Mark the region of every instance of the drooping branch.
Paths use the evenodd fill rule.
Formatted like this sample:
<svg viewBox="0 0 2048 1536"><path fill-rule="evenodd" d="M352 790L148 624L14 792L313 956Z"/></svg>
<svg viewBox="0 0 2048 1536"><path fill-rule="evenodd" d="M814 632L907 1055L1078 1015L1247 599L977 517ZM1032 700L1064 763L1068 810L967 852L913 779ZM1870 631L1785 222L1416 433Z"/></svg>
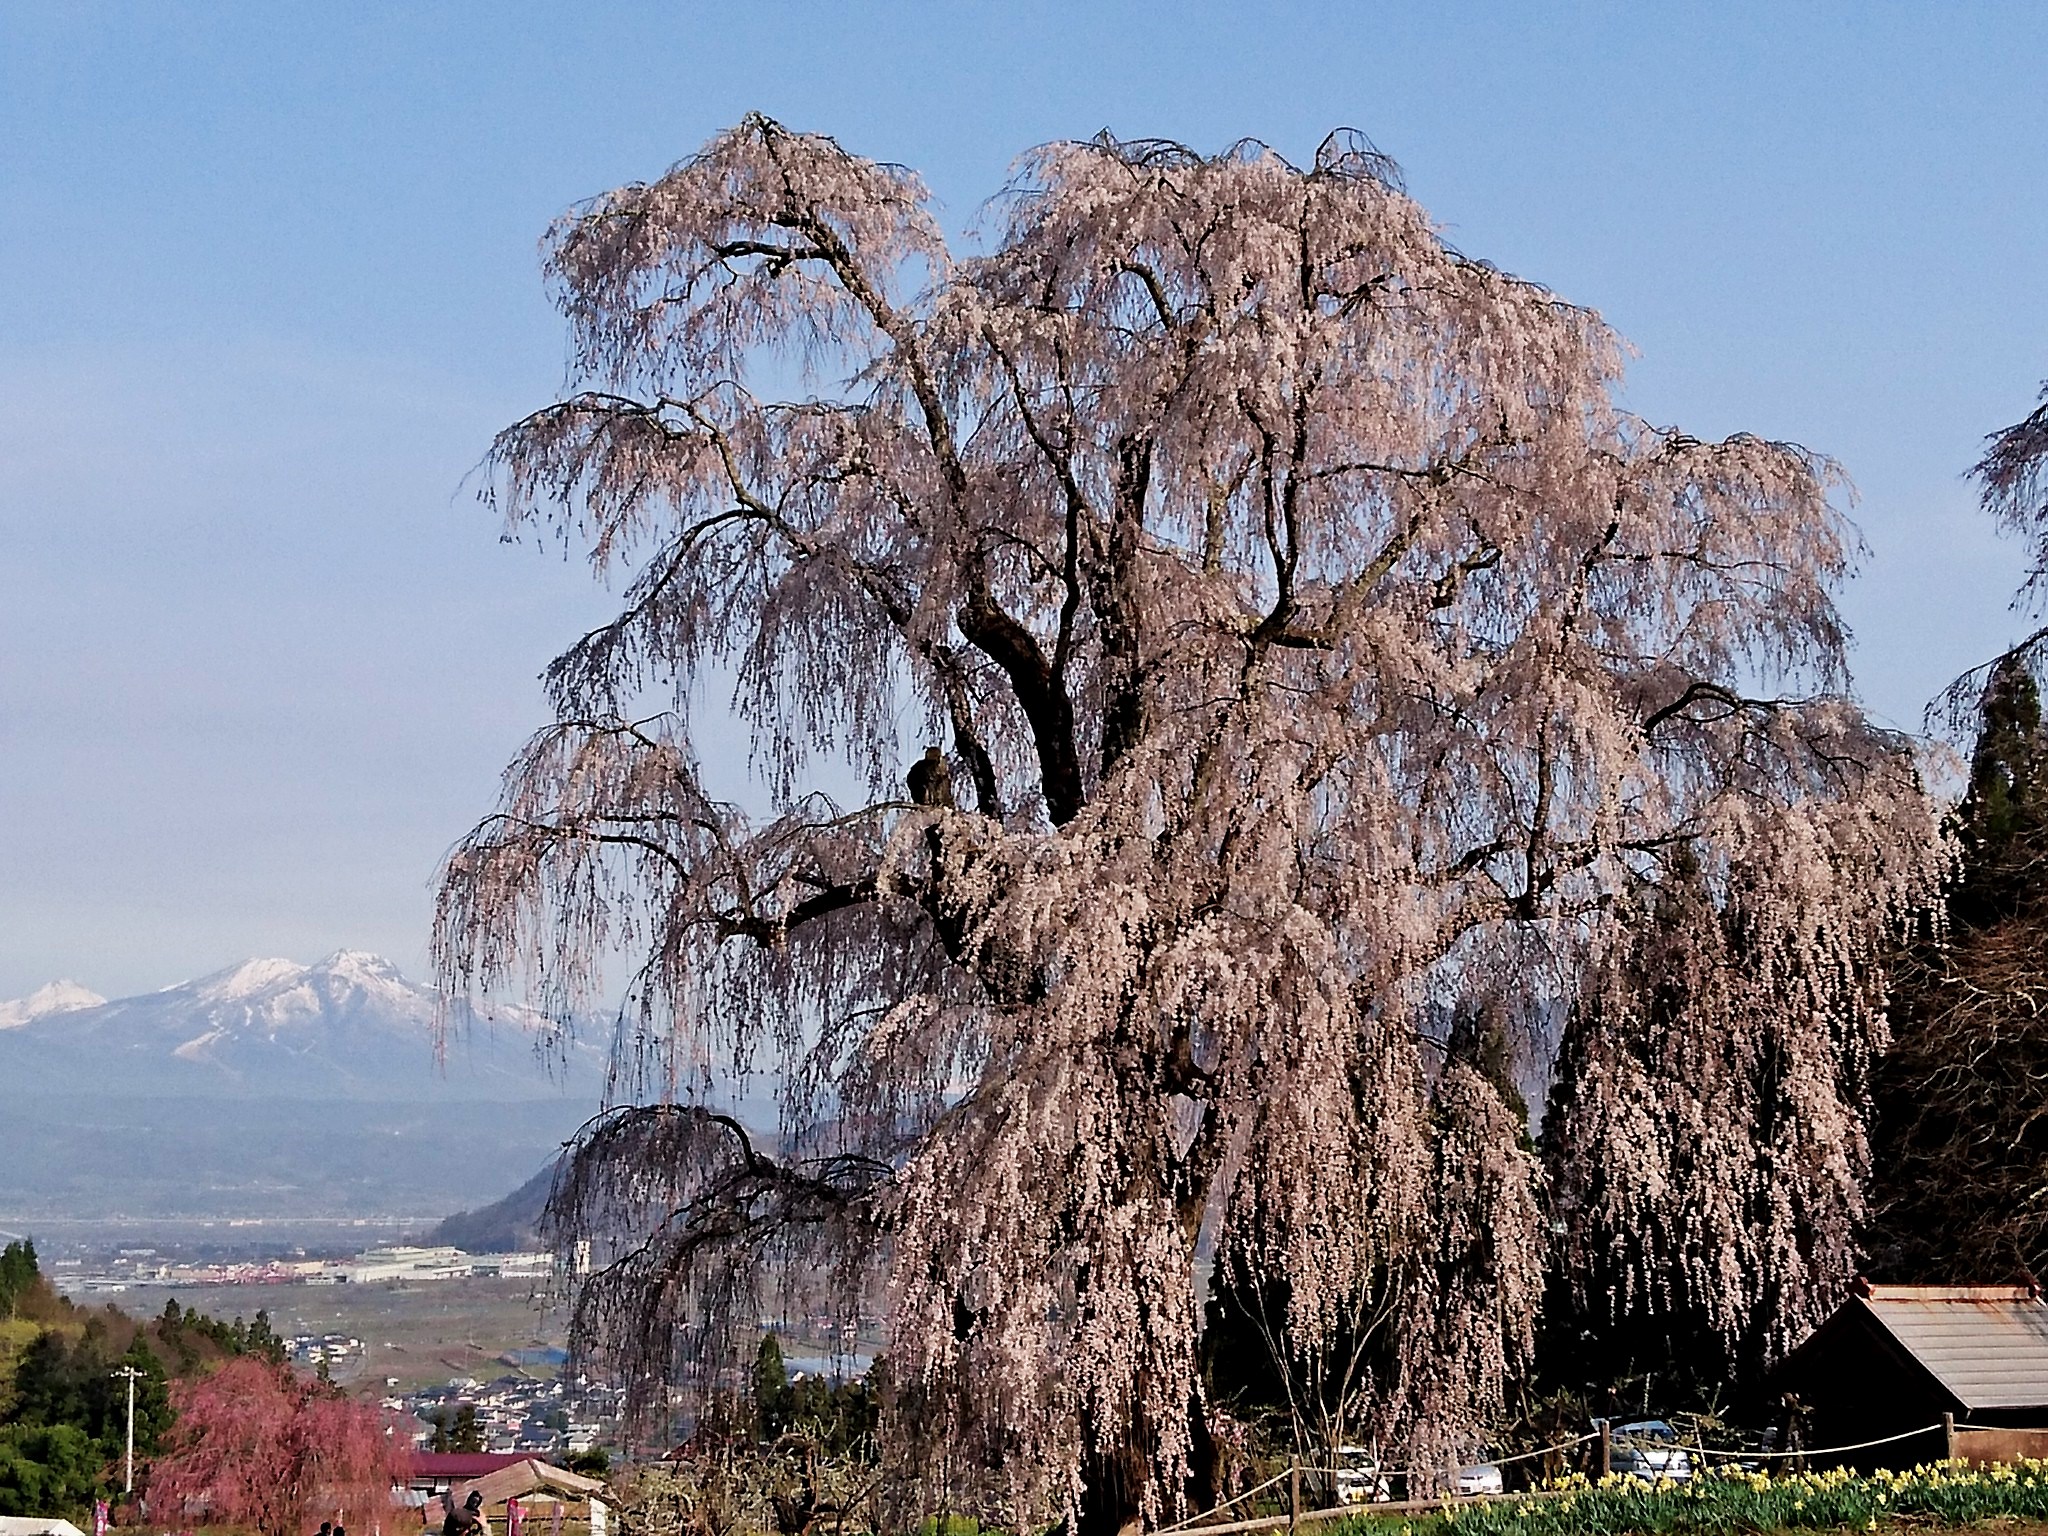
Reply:
<svg viewBox="0 0 2048 1536"><path fill-rule="evenodd" d="M564 1150L543 1217L543 1233L561 1248L565 1269L574 1267L579 1243L600 1243L603 1260L575 1290L570 1329L572 1354L614 1369L629 1386L628 1407L637 1417L666 1402L665 1384L680 1366L715 1367L737 1330L748 1329L758 1314L762 1283L771 1270L798 1271L815 1256L871 1250L882 1235L880 1198L891 1172L878 1158L846 1153L795 1159L769 1157L738 1118L692 1106L658 1105L610 1110L587 1123Z"/></svg>

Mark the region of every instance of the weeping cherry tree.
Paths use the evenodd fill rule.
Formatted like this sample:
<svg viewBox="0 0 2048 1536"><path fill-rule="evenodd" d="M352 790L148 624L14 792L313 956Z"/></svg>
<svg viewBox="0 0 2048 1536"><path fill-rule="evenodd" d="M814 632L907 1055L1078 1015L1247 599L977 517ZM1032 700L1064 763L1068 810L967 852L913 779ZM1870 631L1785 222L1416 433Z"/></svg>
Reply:
<svg viewBox="0 0 2048 1536"><path fill-rule="evenodd" d="M1106 1531L1200 1502L1212 1420L1198 1370L1198 1250L1244 1286L1285 1279L1285 1348L1304 1357L1367 1321L1379 1340L1354 1422L1429 1468L1487 1423L1529 1357L1552 1223L1521 1114L1438 1023L1458 1010L1534 1036L1564 1008L1642 1009L1658 979L1628 962L1641 914L1682 877L1689 923L1742 933L1751 963L1690 995L1704 1061L1776 1007L1806 1075L1782 1107L1829 1156L1777 1159L1739 1191L1666 1181L1639 1196L1684 1242L1626 1255L1647 1287L1675 1257L1726 1284L1709 1324L1732 1339L1809 1315L1821 1296L1780 1284L1816 1248L1820 1288L1840 1278L1861 1150L1854 1067L1883 1035L1880 939L1930 896L1935 840L1909 755L1848 703L1843 630L1830 596L1855 552L1824 461L1788 444L1654 429L1615 403L1622 347L1598 316L1449 248L1370 146L1340 133L1303 169L1250 142L1211 157L1160 142L1055 143L1024 156L974 255L951 251L914 174L752 117L661 177L581 206L550 231L546 263L572 331L576 389L499 436L491 485L513 532L560 539L624 582L621 610L550 666L554 718L507 770L502 806L450 855L438 898L438 958L451 986L535 996L560 1016L623 984L622 1049L641 1094L589 1128L553 1202L558 1233L611 1236L577 1303L577 1340L656 1394L686 1354L730 1346L774 1263L887 1297L889 1463L912 1499ZM1656 1052L1600 1081L1614 1149L1666 1135L1650 1097L1688 1058ZM729 689L759 793L741 807L705 786L705 688ZM748 1069L778 1085L773 1145L707 1108L706 1085Z"/></svg>

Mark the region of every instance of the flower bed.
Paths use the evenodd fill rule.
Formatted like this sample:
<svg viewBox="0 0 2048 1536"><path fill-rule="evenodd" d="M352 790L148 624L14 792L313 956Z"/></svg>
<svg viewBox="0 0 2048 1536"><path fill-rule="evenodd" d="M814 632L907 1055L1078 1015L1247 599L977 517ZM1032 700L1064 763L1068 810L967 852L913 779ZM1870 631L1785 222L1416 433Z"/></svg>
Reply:
<svg viewBox="0 0 2048 1536"><path fill-rule="evenodd" d="M1686 1484L1654 1484L1615 1475L1595 1484L1573 1475L1532 1497L1477 1504L1449 1504L1439 1513L1396 1521L1394 1517L1363 1515L1332 1527L1336 1536L1481 1536L1716 1536L1805 1529L1874 1531L1891 1524L1960 1526L1997 1518L2048 1523L2048 1462L2030 1461L1986 1468L1946 1461L1901 1472L1857 1473L1843 1470L1770 1476L1731 1468L1703 1473Z"/></svg>

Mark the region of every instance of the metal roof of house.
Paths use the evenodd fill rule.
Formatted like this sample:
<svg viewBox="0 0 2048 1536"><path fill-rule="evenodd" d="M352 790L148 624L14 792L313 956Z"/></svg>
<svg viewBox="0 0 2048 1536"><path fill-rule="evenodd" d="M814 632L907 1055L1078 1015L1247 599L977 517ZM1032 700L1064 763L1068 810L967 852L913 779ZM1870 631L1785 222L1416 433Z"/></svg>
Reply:
<svg viewBox="0 0 2048 1536"><path fill-rule="evenodd" d="M2048 1306L2030 1286L1952 1287L1875 1285L1859 1287L1858 1298L1879 1324L1967 1409L2048 1407Z"/></svg>
<svg viewBox="0 0 2048 1536"><path fill-rule="evenodd" d="M536 1493L551 1493L579 1501L604 1491L605 1482L550 1465L537 1458L529 1458L476 1479L457 1490L466 1497L469 1492L480 1492L487 1507L496 1507L509 1499Z"/></svg>

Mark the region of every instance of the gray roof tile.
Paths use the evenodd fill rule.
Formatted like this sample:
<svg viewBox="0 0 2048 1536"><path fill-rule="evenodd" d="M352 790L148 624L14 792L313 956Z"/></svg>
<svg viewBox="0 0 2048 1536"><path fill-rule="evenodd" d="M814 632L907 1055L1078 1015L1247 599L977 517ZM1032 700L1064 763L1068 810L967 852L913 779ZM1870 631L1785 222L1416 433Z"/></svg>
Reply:
<svg viewBox="0 0 2048 1536"><path fill-rule="evenodd" d="M1968 1409L2048 1407L2048 1307L2030 1287L1932 1287L1872 1286L1859 1298L1883 1327Z"/></svg>

